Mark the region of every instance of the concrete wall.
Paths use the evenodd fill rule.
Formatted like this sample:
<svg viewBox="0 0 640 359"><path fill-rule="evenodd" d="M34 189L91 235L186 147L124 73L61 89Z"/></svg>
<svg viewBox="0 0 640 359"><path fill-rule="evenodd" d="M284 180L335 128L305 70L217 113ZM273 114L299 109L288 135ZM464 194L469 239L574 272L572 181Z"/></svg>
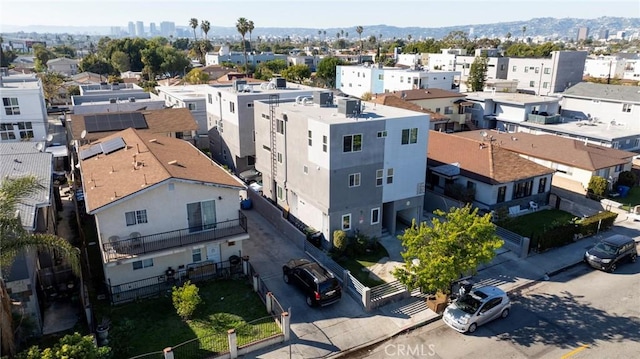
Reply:
<svg viewBox="0 0 640 359"><path fill-rule="evenodd" d="M608 126L612 120L615 120L616 126L623 126L631 129L640 130L640 104L636 103L628 102L631 106L631 112L624 112L623 107L624 101L620 101L593 99L586 99L567 97L563 97L562 104L562 115L570 118L576 116L583 119L587 119L589 115L593 118L596 118L604 123L602 126Z"/></svg>

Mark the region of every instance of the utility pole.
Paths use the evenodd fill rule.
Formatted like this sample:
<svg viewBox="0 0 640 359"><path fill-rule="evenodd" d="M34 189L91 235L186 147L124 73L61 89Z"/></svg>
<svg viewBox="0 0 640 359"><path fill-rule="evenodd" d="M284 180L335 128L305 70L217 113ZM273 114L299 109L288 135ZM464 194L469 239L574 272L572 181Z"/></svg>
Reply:
<svg viewBox="0 0 640 359"><path fill-rule="evenodd" d="M610 84L611 76L611 70L612 64L612 60L610 60L609 63L609 68L607 80L607 84Z"/></svg>

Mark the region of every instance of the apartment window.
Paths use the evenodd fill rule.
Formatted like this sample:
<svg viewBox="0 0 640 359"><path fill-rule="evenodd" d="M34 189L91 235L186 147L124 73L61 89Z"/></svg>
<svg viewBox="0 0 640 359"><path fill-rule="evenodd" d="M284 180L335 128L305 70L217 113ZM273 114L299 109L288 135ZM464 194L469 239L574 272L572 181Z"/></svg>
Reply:
<svg viewBox="0 0 640 359"><path fill-rule="evenodd" d="M402 76L400 76L400 82L401 84L404 80L404 77Z"/></svg>
<svg viewBox="0 0 640 359"><path fill-rule="evenodd" d="M270 119L270 116L268 114L263 113L262 112L261 117L265 119Z"/></svg>
<svg viewBox="0 0 640 359"><path fill-rule="evenodd" d="M387 131L381 131L377 132L377 138L382 138L387 137Z"/></svg>
<svg viewBox="0 0 640 359"><path fill-rule="evenodd" d="M358 152L362 150L362 136L361 134L358 134L354 135L349 135L343 136L343 152Z"/></svg>
<svg viewBox="0 0 640 359"><path fill-rule="evenodd" d="M126 225L129 226L135 225L137 224L148 223L147 213L146 210L137 210L135 211L125 212Z"/></svg>
<svg viewBox="0 0 640 359"><path fill-rule="evenodd" d="M417 143L417 138L418 128L414 128L410 129L403 129L402 132L402 136L401 143L402 145L413 144Z"/></svg>
<svg viewBox="0 0 640 359"><path fill-rule="evenodd" d="M512 68L512 72L516 72L517 70L517 66L514 65Z"/></svg>
<svg viewBox="0 0 640 359"><path fill-rule="evenodd" d="M0 124L0 139L5 140L14 140L16 139L15 134L13 130L13 125L11 124Z"/></svg>
<svg viewBox="0 0 640 359"><path fill-rule="evenodd" d="M632 104L623 104L622 112L627 112L627 113L631 112Z"/></svg>
<svg viewBox="0 0 640 359"><path fill-rule="evenodd" d="M235 113L235 103L233 102L229 102L230 109L229 107L229 109L231 113Z"/></svg>
<svg viewBox="0 0 640 359"><path fill-rule="evenodd" d="M383 173L384 173L382 169L378 169L380 170L376 170L376 186L379 187L383 185Z"/></svg>
<svg viewBox="0 0 640 359"><path fill-rule="evenodd" d="M18 98L3 98L3 107L4 105L6 115L19 115L20 113Z"/></svg>
<svg viewBox="0 0 640 359"><path fill-rule="evenodd" d="M371 211L371 223L372 225L377 224L380 222L380 208L373 208Z"/></svg>
<svg viewBox="0 0 640 359"><path fill-rule="evenodd" d="M446 115L453 114L453 111L451 106L446 106L444 109L444 114Z"/></svg>
<svg viewBox="0 0 640 359"><path fill-rule="evenodd" d="M530 181L520 182L515 184L513 196L513 199L523 198L524 197L530 196L532 192L533 181L531 179Z"/></svg>
<svg viewBox="0 0 640 359"><path fill-rule="evenodd" d="M198 262L202 261L202 252L201 248L196 248L198 249L192 249L192 262Z"/></svg>
<svg viewBox="0 0 640 359"><path fill-rule="evenodd" d="M342 230L350 230L351 228L351 214L347 214L342 216Z"/></svg>
<svg viewBox="0 0 640 359"><path fill-rule="evenodd" d="M551 72L551 68L544 68L544 74L550 74Z"/></svg>
<svg viewBox="0 0 640 359"><path fill-rule="evenodd" d="M441 109L442 108L437 107L435 111L436 113L440 113Z"/></svg>
<svg viewBox="0 0 640 359"><path fill-rule="evenodd" d="M387 168L387 178L386 183L388 184L392 184L393 182L393 178L394 172L393 168L389 168L388 170Z"/></svg>
<svg viewBox="0 0 640 359"><path fill-rule="evenodd" d="M379 74L378 77L379 80L383 80L384 78L383 74Z"/></svg>
<svg viewBox="0 0 640 359"><path fill-rule="evenodd" d="M328 148L328 139L326 135L323 135L323 140L322 138L323 146L323 152L327 152Z"/></svg>
<svg viewBox="0 0 640 359"><path fill-rule="evenodd" d="M308 174L308 167L309 166L305 165L303 167L303 172L304 174Z"/></svg>
<svg viewBox="0 0 640 359"><path fill-rule="evenodd" d="M215 200L204 200L206 201L187 203L186 206L187 218L189 231L190 233L205 230L213 229L217 227Z"/></svg>
<svg viewBox="0 0 640 359"><path fill-rule="evenodd" d="M624 165L622 164L618 165L615 168L615 172L622 172L624 169Z"/></svg>
<svg viewBox="0 0 640 359"><path fill-rule="evenodd" d="M546 187L547 179L545 176L544 178L540 178L539 183L538 193L543 193L546 191Z"/></svg>
<svg viewBox="0 0 640 359"><path fill-rule="evenodd" d="M212 94L208 94L208 103L211 104L212 104L212 98L213 98Z"/></svg>
<svg viewBox="0 0 640 359"><path fill-rule="evenodd" d="M133 270L137 270L150 267L153 267L154 263L153 262L153 258L149 258L151 259L147 259L139 261L132 262Z"/></svg>
<svg viewBox="0 0 640 359"><path fill-rule="evenodd" d="M535 81L530 81L529 83L529 87L535 87Z"/></svg>
<svg viewBox="0 0 640 359"><path fill-rule="evenodd" d="M540 70L540 68L539 67L535 67L535 73L538 74Z"/></svg>
<svg viewBox="0 0 640 359"><path fill-rule="evenodd" d="M506 186L502 186L498 188L498 190L497 203L501 203L505 201L506 193Z"/></svg>
<svg viewBox="0 0 640 359"><path fill-rule="evenodd" d="M250 108L254 107L253 106L253 102L249 102L248 104L247 102L247 107Z"/></svg>
<svg viewBox="0 0 640 359"><path fill-rule="evenodd" d="M282 163L283 161L283 157L282 153L278 152L277 155L277 159L279 163Z"/></svg>
<svg viewBox="0 0 640 359"><path fill-rule="evenodd" d="M543 88L547 89L548 87L549 89L549 82L543 82Z"/></svg>
<svg viewBox="0 0 640 359"><path fill-rule="evenodd" d="M188 103L188 108L191 112L192 111L196 110L196 104L192 103Z"/></svg>
<svg viewBox="0 0 640 359"><path fill-rule="evenodd" d="M349 187L359 187L360 185L360 173L349 174Z"/></svg>
<svg viewBox="0 0 640 359"><path fill-rule="evenodd" d="M524 70L525 73L528 73L529 71L529 67L525 67Z"/></svg>
<svg viewBox="0 0 640 359"><path fill-rule="evenodd" d="M308 146L312 146L312 131L310 130L308 130Z"/></svg>
<svg viewBox="0 0 640 359"><path fill-rule="evenodd" d="M282 200L283 198L283 188L280 186L278 186L277 189L277 197Z"/></svg>
<svg viewBox="0 0 640 359"><path fill-rule="evenodd" d="M504 71L505 70L505 66L506 65L502 64L500 66L500 71Z"/></svg>
<svg viewBox="0 0 640 359"><path fill-rule="evenodd" d="M283 134L284 136L284 121L280 119L275 120L277 121L276 125L277 125L276 131L280 134Z"/></svg>
<svg viewBox="0 0 640 359"><path fill-rule="evenodd" d="M263 147L263 149L270 152L271 151L270 147L269 147L265 145L261 146Z"/></svg>

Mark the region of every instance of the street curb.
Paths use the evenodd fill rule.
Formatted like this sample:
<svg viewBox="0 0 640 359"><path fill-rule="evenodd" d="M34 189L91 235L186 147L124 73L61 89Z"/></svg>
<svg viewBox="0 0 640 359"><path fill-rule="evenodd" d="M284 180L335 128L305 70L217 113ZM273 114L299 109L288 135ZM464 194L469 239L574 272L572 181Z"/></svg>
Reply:
<svg viewBox="0 0 640 359"><path fill-rule="evenodd" d="M405 333L426 325L439 321L442 317L442 315L437 315L437 316L401 329L391 334L375 339L363 344L329 355L324 358L331 358L329 359L339 358L373 346L386 341L401 334ZM536 280L531 280L511 289L506 293L513 294L520 294L522 291L535 285L541 283L548 281L543 277ZM574 263L569 264L551 272L547 273L548 278L577 266L583 263L583 261L579 261Z"/></svg>

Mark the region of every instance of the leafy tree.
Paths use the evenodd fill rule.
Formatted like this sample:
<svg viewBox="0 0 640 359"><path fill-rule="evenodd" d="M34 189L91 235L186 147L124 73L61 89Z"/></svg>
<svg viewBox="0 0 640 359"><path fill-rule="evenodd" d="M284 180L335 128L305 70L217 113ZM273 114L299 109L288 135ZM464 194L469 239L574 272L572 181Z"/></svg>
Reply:
<svg viewBox="0 0 640 359"><path fill-rule="evenodd" d="M197 41L196 33L196 29L198 26L198 19L196 18L191 18L189 21L189 26L193 29L194 37L194 42Z"/></svg>
<svg viewBox="0 0 640 359"><path fill-rule="evenodd" d="M474 92L483 90L486 77L488 69L488 60L487 56L478 56L471 65L467 82L467 86L471 88Z"/></svg>
<svg viewBox="0 0 640 359"><path fill-rule="evenodd" d="M51 348L40 350L37 346L33 346L25 352L19 354L18 359L108 359L112 357L111 348L107 346L97 347L91 335L83 336L76 331L74 334L68 334L63 337Z"/></svg>
<svg viewBox="0 0 640 359"><path fill-rule="evenodd" d="M173 43L173 47L180 50L188 50L190 41L186 38L178 38L180 39L176 39Z"/></svg>
<svg viewBox="0 0 640 359"><path fill-rule="evenodd" d="M79 68L80 72L91 72L107 76L110 74L114 74L116 73L112 65L108 62L100 58L96 55L88 55L82 59L82 60L79 64Z"/></svg>
<svg viewBox="0 0 640 359"><path fill-rule="evenodd" d="M52 48L53 52L56 56L70 58L75 58L76 56L76 52L75 48L72 47L67 45L63 45L59 46L56 46Z"/></svg>
<svg viewBox="0 0 640 359"><path fill-rule="evenodd" d="M462 274L475 273L479 265L488 263L495 257L495 251L502 246L503 242L495 233L495 227L491 221L491 215L478 216L478 210L469 205L459 208L453 207L446 213L440 210L433 211L438 217L433 218L429 226L425 221L418 226L415 222L399 237L406 251L401 253L405 263L403 267L397 267L392 274L402 283L411 289L419 288L428 293L436 292L449 293L452 283L459 278Z"/></svg>
<svg viewBox="0 0 640 359"><path fill-rule="evenodd" d="M33 48L35 60L35 70L38 72L42 72L46 71L47 67L47 62L51 59L55 58L55 54L44 46L40 44L35 44Z"/></svg>
<svg viewBox="0 0 640 359"><path fill-rule="evenodd" d="M307 65L303 64L298 64L289 67L283 70L281 74L286 80L301 83L304 79L308 79L311 75L311 70Z"/></svg>
<svg viewBox="0 0 640 359"><path fill-rule="evenodd" d="M24 250L36 250L57 255L67 263L75 274L80 274L80 266L79 251L63 238L46 233L31 233L23 228L20 218L16 216L16 209L23 199L28 197L41 185L35 176L28 176L15 179L3 179L0 186L0 272L5 271L10 268L17 255ZM2 275L0 278L0 317L4 319L0 323L0 340L2 340L2 355L7 355L12 358L15 354L15 342L10 300Z"/></svg>
<svg viewBox="0 0 640 359"><path fill-rule="evenodd" d="M469 42L468 34L463 31L457 30L459 31L452 31L443 38L442 41L445 46L451 48L465 48Z"/></svg>
<svg viewBox="0 0 640 359"><path fill-rule="evenodd" d="M80 95L80 91L79 86L75 85L72 85L67 87L67 95L70 96L78 96Z"/></svg>
<svg viewBox="0 0 640 359"><path fill-rule="evenodd" d="M249 26L248 21L245 17L241 17L237 20L236 27L237 31L241 34L242 38L242 46L244 57L244 64L245 74L248 74L248 64L246 47L245 38L246 33L249 31Z"/></svg>
<svg viewBox="0 0 640 359"><path fill-rule="evenodd" d="M365 101L371 101L371 100L373 96L371 92L366 92L362 94L361 99Z"/></svg>
<svg viewBox="0 0 640 359"><path fill-rule="evenodd" d="M129 56L125 52L119 50L115 51L114 51L110 58L112 66L120 73L124 72L129 71L130 67L130 60Z"/></svg>
<svg viewBox="0 0 640 359"><path fill-rule="evenodd" d="M604 196L608 188L608 184L607 180L603 177L599 176L592 176L589 182L588 187L588 192L593 193L595 196L602 197Z"/></svg>
<svg viewBox="0 0 640 359"><path fill-rule="evenodd" d="M40 74L39 77L42 83L44 95L46 99L48 104L53 104L54 99L59 96L61 87L63 89L65 79L64 75L57 73L53 72L49 72Z"/></svg>
<svg viewBox="0 0 640 359"><path fill-rule="evenodd" d="M342 60L337 57L329 56L322 59L318 64L316 71L316 76L321 79L325 81L326 85L331 88L335 88L336 72L336 67L345 64Z"/></svg>
<svg viewBox="0 0 640 359"><path fill-rule="evenodd" d="M619 174L618 181L618 185L620 185L632 187L636 185L637 181L637 177L635 173L631 171L623 171Z"/></svg>
<svg viewBox="0 0 640 359"><path fill-rule="evenodd" d="M173 304L176 309L178 315L184 320L188 320L196 309L197 305L203 301L202 300L199 294L199 288L194 284L187 280L182 287L173 286L172 297Z"/></svg>
<svg viewBox="0 0 640 359"><path fill-rule="evenodd" d="M202 39L192 43L189 52L190 56L198 59L201 64L205 64L206 55L209 51L213 50L213 45L209 41Z"/></svg>
<svg viewBox="0 0 640 359"><path fill-rule="evenodd" d="M185 81L190 84L204 84L208 83L209 79L209 75L201 70L196 68L197 69L192 69L185 77Z"/></svg>

